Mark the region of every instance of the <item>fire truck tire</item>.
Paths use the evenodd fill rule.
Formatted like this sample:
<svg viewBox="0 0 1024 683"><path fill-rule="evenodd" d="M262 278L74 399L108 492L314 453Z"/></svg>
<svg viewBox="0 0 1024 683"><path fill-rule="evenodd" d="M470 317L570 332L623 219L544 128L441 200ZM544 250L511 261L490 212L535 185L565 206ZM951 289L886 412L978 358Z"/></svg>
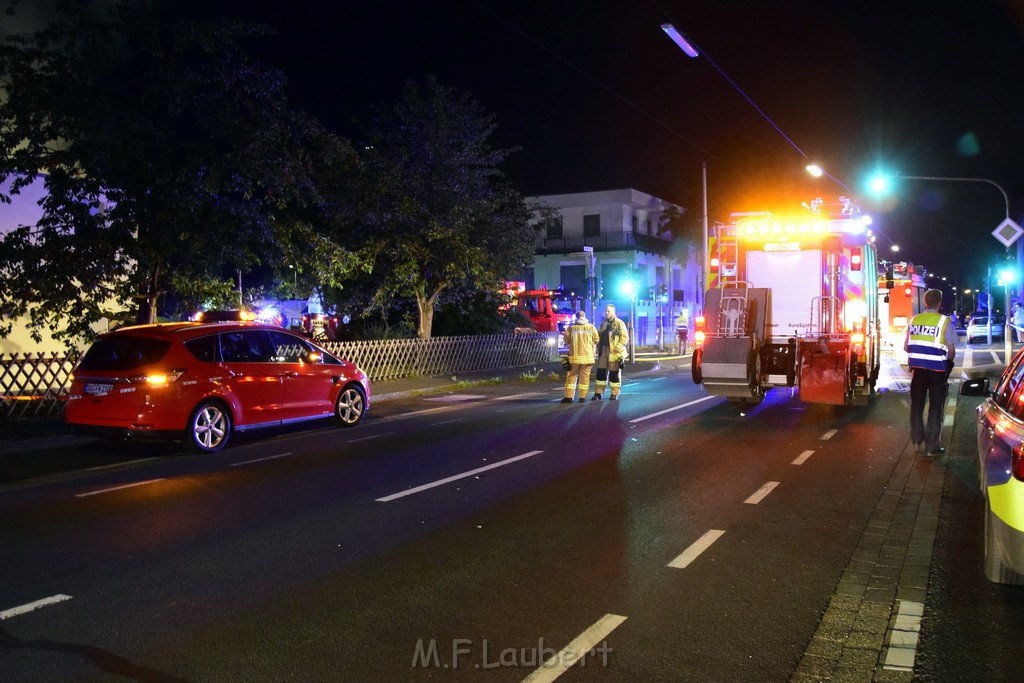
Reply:
<svg viewBox="0 0 1024 683"><path fill-rule="evenodd" d="M760 354L755 350L751 350L748 355L747 364L747 373L748 385L753 396L756 396L760 389L760 381L761 369Z"/></svg>
<svg viewBox="0 0 1024 683"><path fill-rule="evenodd" d="M702 383L702 369L701 365L702 361L702 348L698 347L693 350L691 361L691 371L693 382L698 385Z"/></svg>

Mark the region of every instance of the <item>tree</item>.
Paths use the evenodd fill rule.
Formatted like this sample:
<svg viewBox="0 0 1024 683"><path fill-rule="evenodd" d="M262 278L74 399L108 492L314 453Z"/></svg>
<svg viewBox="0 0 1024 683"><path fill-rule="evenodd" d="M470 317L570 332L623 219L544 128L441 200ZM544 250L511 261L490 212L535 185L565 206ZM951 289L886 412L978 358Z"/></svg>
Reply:
<svg viewBox="0 0 1024 683"><path fill-rule="evenodd" d="M173 288L173 281L204 280L213 288L226 271L245 270L259 263L293 263L329 282L338 283L357 261L313 228L317 222L329 223L338 212L337 197L324 197L323 185L337 182L353 158L348 143L326 132L317 121L287 106L282 75L247 58L241 42L264 32L260 28L235 22L191 21L179 17L172 2L125 2L94 12L84 0L63 2L59 20L36 32L9 36L0 45L0 181L13 177L12 194L41 179L48 191L38 226L21 226L0 241L0 309L9 319L0 336L10 332L10 317L28 314L35 331L47 325L59 339L88 335L90 324L120 308L138 311L139 321L154 321L161 297Z"/></svg>
<svg viewBox="0 0 1024 683"><path fill-rule="evenodd" d="M488 141L495 128L493 116L484 112L480 104L431 78L424 90L407 83L400 102L393 110L379 109L367 133L366 151L360 158L358 201L363 258L373 263L375 307L388 307L395 296L414 298L418 316L418 337L427 339L431 335L434 310L442 303L459 301L481 289L499 291L501 284L531 261L535 246L536 228L531 226L532 211L521 194L503 181L499 165L513 150L491 148Z"/></svg>

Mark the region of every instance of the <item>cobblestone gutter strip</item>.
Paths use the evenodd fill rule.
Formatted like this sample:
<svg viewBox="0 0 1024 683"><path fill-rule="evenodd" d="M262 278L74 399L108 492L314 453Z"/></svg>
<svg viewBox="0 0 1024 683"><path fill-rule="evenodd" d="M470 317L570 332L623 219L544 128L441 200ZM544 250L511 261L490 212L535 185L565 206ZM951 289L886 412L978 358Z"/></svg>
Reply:
<svg viewBox="0 0 1024 683"><path fill-rule="evenodd" d="M812 681L852 681L907 682L913 681L913 667L923 613L945 473L944 464L921 455L909 443L904 450L817 628L791 679L795 683L808 683ZM954 411L959 384L953 382L949 392L952 399L946 406L946 412Z"/></svg>

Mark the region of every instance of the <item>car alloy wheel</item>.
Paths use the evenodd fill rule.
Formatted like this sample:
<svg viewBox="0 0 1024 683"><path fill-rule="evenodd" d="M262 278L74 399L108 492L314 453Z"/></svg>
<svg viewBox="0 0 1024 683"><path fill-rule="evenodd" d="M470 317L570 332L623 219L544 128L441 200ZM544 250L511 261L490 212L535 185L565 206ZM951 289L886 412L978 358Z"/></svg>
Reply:
<svg viewBox="0 0 1024 683"><path fill-rule="evenodd" d="M220 403L216 401L205 401L194 410L189 421L188 434L192 447L201 452L215 452L221 450L227 443L231 429L231 419Z"/></svg>
<svg viewBox="0 0 1024 683"><path fill-rule="evenodd" d="M366 411L366 402L364 392L353 384L344 388L337 398L335 416L339 425L343 427L353 427L360 423Z"/></svg>

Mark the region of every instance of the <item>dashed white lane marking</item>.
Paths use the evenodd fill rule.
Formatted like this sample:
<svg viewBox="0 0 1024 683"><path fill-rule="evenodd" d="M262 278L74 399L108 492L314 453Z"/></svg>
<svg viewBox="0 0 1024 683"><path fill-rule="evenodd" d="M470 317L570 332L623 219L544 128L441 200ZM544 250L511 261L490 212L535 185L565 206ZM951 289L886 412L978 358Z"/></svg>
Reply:
<svg viewBox="0 0 1024 683"><path fill-rule="evenodd" d="M989 351L990 354L993 360L993 363L999 364L1001 361L1000 357L999 357L995 351Z"/></svg>
<svg viewBox="0 0 1024 683"><path fill-rule="evenodd" d="M755 505L759 503L777 487L780 482L774 481L770 481L765 484L757 491L745 500L744 503Z"/></svg>
<svg viewBox="0 0 1024 683"><path fill-rule="evenodd" d="M464 421L470 419L467 417L460 417L451 419L432 423L432 426L436 426L454 423Z"/></svg>
<svg viewBox="0 0 1024 683"><path fill-rule="evenodd" d="M801 465L815 452L812 450L806 450L799 455L792 463L794 465Z"/></svg>
<svg viewBox="0 0 1024 683"><path fill-rule="evenodd" d="M234 467L250 464L272 460L287 457L293 455L293 453L285 453L254 459L230 464L229 466Z"/></svg>
<svg viewBox="0 0 1024 683"><path fill-rule="evenodd" d="M707 396L700 399L676 406L631 420L630 423L637 423L663 415L671 412L689 407L702 402L716 398L716 396Z"/></svg>
<svg viewBox="0 0 1024 683"><path fill-rule="evenodd" d="M162 481L164 481L164 477L155 479L138 482L102 489L76 494L76 497L85 497L136 487L141 486Z"/></svg>
<svg viewBox="0 0 1024 683"><path fill-rule="evenodd" d="M507 465L543 453L543 451L537 450L532 451L482 467L406 490L380 498L376 499L377 502L389 502L410 495L478 474L493 469Z"/></svg>
<svg viewBox="0 0 1024 683"><path fill-rule="evenodd" d="M37 609L71 599L72 596L61 594L48 597L19 606L0 611L0 620L3 620L33 611Z"/></svg>
<svg viewBox="0 0 1024 683"><path fill-rule="evenodd" d="M664 377L660 377L656 378L653 378L649 380L649 381L653 382L666 380L668 378Z"/></svg>
<svg viewBox="0 0 1024 683"><path fill-rule="evenodd" d="M725 533L725 530L719 530L713 529L708 531L699 539L690 546L680 555L667 565L670 567L681 569L686 567Z"/></svg>
<svg viewBox="0 0 1024 683"><path fill-rule="evenodd" d="M555 680L573 666L584 659L585 655L627 619L624 615L606 614L561 650L547 659L541 666L524 679L522 683L548 683Z"/></svg>
<svg viewBox="0 0 1024 683"><path fill-rule="evenodd" d="M838 430L834 429L825 433L821 436L819 440L823 441L828 440L838 432Z"/></svg>
<svg viewBox="0 0 1024 683"><path fill-rule="evenodd" d="M383 432L378 434L352 439L347 440L346 443L355 443L369 440L378 438L392 434L392 432Z"/></svg>

